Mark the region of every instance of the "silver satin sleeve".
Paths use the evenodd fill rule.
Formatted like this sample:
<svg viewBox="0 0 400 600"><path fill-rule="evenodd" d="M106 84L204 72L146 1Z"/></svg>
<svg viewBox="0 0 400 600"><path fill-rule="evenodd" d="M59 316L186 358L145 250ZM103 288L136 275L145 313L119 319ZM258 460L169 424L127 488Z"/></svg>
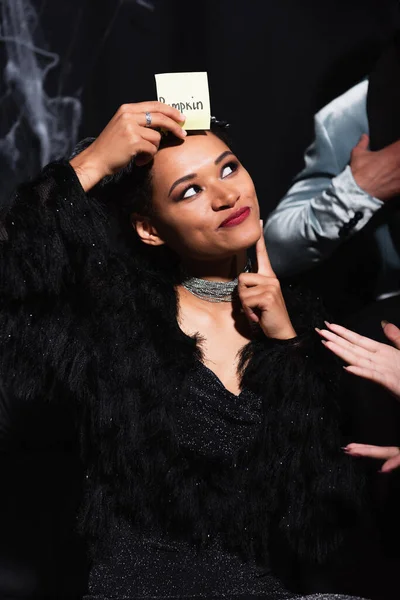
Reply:
<svg viewBox="0 0 400 600"><path fill-rule="evenodd" d="M277 207L269 216L264 229L267 247L272 265L278 276L294 274L305 270L332 254L342 241L339 235L340 228L352 218L358 210L363 216L350 232L349 236L359 231L382 205L382 201L369 195L359 187L353 177L349 163L352 149L358 142L363 132L368 134L368 124L366 110L367 81L365 80L332 102L318 113L315 118L315 140L307 150L305 156L305 168L296 178L294 183Z"/></svg>

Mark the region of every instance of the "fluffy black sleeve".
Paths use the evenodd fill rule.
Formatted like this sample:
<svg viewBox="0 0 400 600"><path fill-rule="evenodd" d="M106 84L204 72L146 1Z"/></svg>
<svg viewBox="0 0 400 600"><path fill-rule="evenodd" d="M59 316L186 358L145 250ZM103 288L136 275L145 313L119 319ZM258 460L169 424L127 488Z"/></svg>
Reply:
<svg viewBox="0 0 400 600"><path fill-rule="evenodd" d="M260 348L248 364L244 374L244 384L263 396L265 421L259 440L259 454L265 462L254 465L266 474L270 496L270 526L275 541L304 564L320 565L337 560L369 520L368 496L365 484L365 472L358 462L344 453L342 447L351 440L351 399L345 395L344 372L339 361L324 347L314 327L324 327L325 311L320 300L300 289L284 290L285 299L298 337L287 341L263 339L259 341ZM275 545L275 556L279 554Z"/></svg>
<svg viewBox="0 0 400 600"><path fill-rule="evenodd" d="M107 235L106 216L101 205L86 195L73 169L67 161L60 161L47 166L36 179L20 186L17 190L9 206L4 209L0 219L0 277L2 302L13 299L23 299L39 292L48 295L58 295L65 285L79 282L88 271L91 264L101 264Z"/></svg>
<svg viewBox="0 0 400 600"><path fill-rule="evenodd" d="M62 420L60 406L67 406L75 395L83 374L86 382L93 358L89 350L88 316L91 310L92 282L106 266L108 220L102 205L85 194L73 169L67 161L61 161L47 166L36 179L19 187L9 205L2 212L0 220L0 377L3 391L0 406L0 447L7 448L18 439L26 441L32 433L38 441L43 437L58 435L49 427L45 432L40 425L53 409L57 420ZM52 408L56 397L58 406L57 412ZM44 409L47 416L42 418Z"/></svg>

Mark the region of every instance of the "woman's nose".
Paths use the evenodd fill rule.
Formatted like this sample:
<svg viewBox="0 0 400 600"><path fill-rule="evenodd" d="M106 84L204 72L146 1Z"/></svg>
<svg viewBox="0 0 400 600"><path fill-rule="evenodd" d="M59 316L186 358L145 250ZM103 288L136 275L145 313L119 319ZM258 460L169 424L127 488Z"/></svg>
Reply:
<svg viewBox="0 0 400 600"><path fill-rule="evenodd" d="M213 210L221 210L225 208L230 208L234 206L239 199L240 195L234 188L229 188L226 186L220 186L215 192L213 196Z"/></svg>

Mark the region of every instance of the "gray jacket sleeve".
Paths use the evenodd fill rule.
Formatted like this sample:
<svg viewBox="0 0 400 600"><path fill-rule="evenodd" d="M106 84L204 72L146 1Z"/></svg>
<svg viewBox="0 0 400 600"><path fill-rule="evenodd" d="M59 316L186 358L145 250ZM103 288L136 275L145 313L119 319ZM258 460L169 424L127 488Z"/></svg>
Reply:
<svg viewBox="0 0 400 600"><path fill-rule="evenodd" d="M315 138L305 155L305 168L297 175L292 186L273 212L269 216L264 229L265 237L271 262L278 276L284 276L297 273L311 267L333 253L345 237L340 235L344 225L347 234L351 235L359 231L382 205L382 201L369 195L358 186L353 177L349 163L352 149L358 142L363 133L368 133L368 124L366 108L368 81L364 80L323 108L315 117Z"/></svg>

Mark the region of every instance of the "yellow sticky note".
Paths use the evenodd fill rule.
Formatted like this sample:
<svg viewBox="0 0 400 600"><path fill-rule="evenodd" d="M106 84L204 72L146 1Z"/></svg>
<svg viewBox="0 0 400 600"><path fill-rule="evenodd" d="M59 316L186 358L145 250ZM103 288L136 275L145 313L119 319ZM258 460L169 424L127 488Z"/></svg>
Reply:
<svg viewBox="0 0 400 600"><path fill-rule="evenodd" d="M183 127L187 130L210 129L210 121L211 117L208 78L206 72L184 72L180 73L164 73L155 75L158 100L176 108L187 117Z"/></svg>

